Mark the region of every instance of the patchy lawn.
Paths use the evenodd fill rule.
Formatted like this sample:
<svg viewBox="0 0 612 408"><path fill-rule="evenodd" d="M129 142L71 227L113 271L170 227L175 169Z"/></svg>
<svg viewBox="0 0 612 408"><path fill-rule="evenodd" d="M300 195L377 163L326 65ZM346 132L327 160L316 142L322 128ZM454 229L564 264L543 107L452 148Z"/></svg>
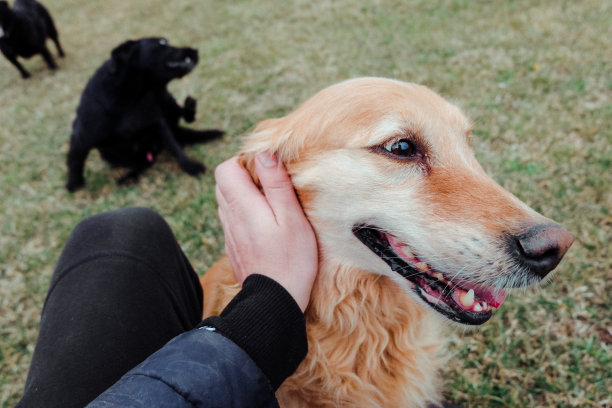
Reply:
<svg viewBox="0 0 612 408"><path fill-rule="evenodd" d="M123 206L142 205L152 207L166 217L197 271L203 273L223 251L223 235L216 215L212 171L197 179L186 176L168 156L147 172L138 184L120 188L114 182L118 174L92 153L86 165L87 188L71 196L65 190L65 156L73 115L84 84L114 46L128 38L164 34L173 44L197 46L202 60L194 72L170 86L179 101L189 94L199 99L196 127L218 127L228 131L224 140L187 149L191 156L202 159L210 169L237 151L241 135L260 119L286 114L322 87L351 77L367 75L384 76L425 84L460 105L475 122L475 153L485 168L503 185L535 209L565 225L577 239L552 280L542 288L513 294L493 319L479 331L452 334L452 360L445 370L447 398L466 407L587 407L612 406L611 352L612 220L612 3L599 0L433 1L249 1L143 0L91 2L72 0L48 0L44 2L54 15L67 55L56 72L50 72L39 56L24 62L34 77L24 82L5 58L0 60L0 340L0 406L13 407L22 391L37 334L40 313L54 264L71 229L82 217Z"/></svg>

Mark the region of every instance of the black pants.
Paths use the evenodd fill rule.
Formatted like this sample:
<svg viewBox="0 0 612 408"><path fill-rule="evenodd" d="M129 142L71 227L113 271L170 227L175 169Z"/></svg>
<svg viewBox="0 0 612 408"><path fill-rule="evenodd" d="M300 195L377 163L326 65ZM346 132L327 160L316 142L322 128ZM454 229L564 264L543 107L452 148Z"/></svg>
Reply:
<svg viewBox="0 0 612 408"><path fill-rule="evenodd" d="M201 321L202 305L202 292L197 275L183 253L167 223L154 211L141 208L127 208L93 216L79 223L70 236L56 266L42 313L40 331L22 399L17 407L82 407L114 383L124 374L177 335L194 327Z"/></svg>

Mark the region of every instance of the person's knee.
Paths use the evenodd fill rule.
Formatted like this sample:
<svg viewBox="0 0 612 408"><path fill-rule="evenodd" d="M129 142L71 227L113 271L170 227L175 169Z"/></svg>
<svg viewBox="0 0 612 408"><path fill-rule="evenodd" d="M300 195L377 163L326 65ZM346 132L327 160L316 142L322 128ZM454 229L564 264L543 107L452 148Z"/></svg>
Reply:
<svg viewBox="0 0 612 408"><path fill-rule="evenodd" d="M108 217L113 228L118 229L126 229L131 233L141 235L145 237L152 237L171 233L170 228L162 216L153 210L145 207L129 207L103 213Z"/></svg>
<svg viewBox="0 0 612 408"><path fill-rule="evenodd" d="M191 293L195 304L199 306L196 318L201 312L201 291L197 275L189 263L169 226L161 215L152 210L145 208L125 208L95 215L82 220L74 229L59 258L51 283L49 292L68 275L74 276L73 282L80 282L94 275L118 274L123 277L129 276L129 281L143 287L156 282L171 288L173 293L184 291Z"/></svg>
<svg viewBox="0 0 612 408"><path fill-rule="evenodd" d="M93 215L81 221L74 229L67 245L74 244L78 246L85 245L89 248L108 249L128 249L134 245L139 248L146 248L147 244L154 246L162 245L169 241L174 241L173 233L163 217L153 210L142 207L129 207Z"/></svg>

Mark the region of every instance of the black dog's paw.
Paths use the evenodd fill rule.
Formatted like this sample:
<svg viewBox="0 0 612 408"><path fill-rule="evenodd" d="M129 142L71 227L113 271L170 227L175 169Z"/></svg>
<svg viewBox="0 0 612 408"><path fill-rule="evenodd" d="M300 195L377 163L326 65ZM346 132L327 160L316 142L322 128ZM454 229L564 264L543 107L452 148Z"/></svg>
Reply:
<svg viewBox="0 0 612 408"><path fill-rule="evenodd" d="M196 113L197 101L193 98L189 96L184 100L183 116L186 122L190 123L194 121Z"/></svg>
<svg viewBox="0 0 612 408"><path fill-rule="evenodd" d="M124 186L128 184L135 183L137 182L141 174L144 170L144 168L137 167L130 170L125 174L117 180L117 184L121 186Z"/></svg>
<svg viewBox="0 0 612 408"><path fill-rule="evenodd" d="M193 176L197 176L200 174L204 173L206 171L206 167L200 162L193 160L189 159L179 163L179 164L182 170L183 170L187 173Z"/></svg>
<svg viewBox="0 0 612 408"><path fill-rule="evenodd" d="M68 191L72 193L81 188L85 185L85 181L83 178L79 178L75 179L69 178L69 179L66 184L66 187Z"/></svg>
<svg viewBox="0 0 612 408"><path fill-rule="evenodd" d="M117 180L117 185L122 186L124 186L131 183L131 182L135 182L137 181L137 177L133 177L135 176L128 174L121 177Z"/></svg>

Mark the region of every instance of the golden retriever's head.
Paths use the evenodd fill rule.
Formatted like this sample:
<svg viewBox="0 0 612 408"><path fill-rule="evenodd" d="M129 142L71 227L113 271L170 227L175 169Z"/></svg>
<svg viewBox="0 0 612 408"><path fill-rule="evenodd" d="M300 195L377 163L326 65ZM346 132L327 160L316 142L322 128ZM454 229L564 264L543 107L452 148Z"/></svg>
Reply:
<svg viewBox="0 0 612 408"><path fill-rule="evenodd" d="M247 168L252 168L253 153L266 150L276 154L285 163L304 208L317 234L321 256L325 261L390 277L420 302L437 311L453 321L465 324L483 324L506 297L503 288L525 286L537 283L557 265L573 241L572 235L557 224L535 212L488 177L475 159L469 145L471 123L459 110L426 87L382 78L360 78L346 81L324 89L291 114L259 123L243 148L243 159Z"/></svg>

